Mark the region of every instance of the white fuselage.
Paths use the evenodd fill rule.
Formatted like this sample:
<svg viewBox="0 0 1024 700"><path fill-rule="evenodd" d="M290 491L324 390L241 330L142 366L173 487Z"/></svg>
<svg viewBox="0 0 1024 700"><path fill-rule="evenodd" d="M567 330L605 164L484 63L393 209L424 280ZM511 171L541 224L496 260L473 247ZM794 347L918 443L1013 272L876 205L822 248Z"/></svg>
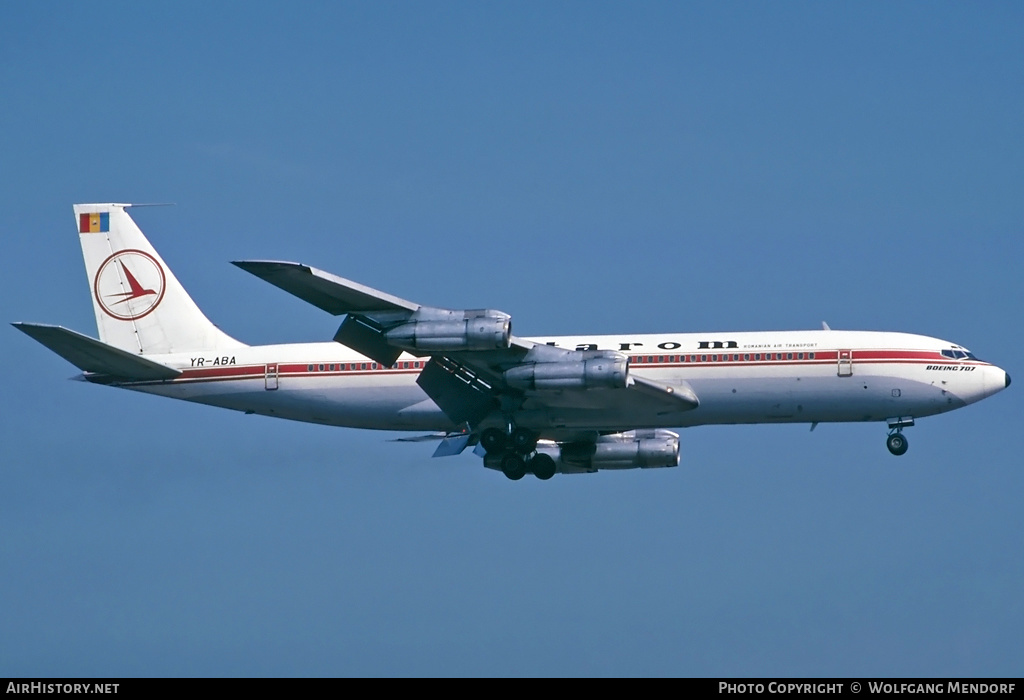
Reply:
<svg viewBox="0 0 1024 700"><path fill-rule="evenodd" d="M1008 378L1002 369L974 358L953 358L950 349L961 347L935 338L902 333L822 330L805 331L531 338L535 342L573 349L608 349L628 353L631 373L669 385L689 386L701 401L697 409L661 414L645 411L644 407L588 410L577 394L567 399L563 410L548 394L541 409L531 411L529 399L515 415L515 422L550 436L579 429L609 430L745 423L873 421L930 416L970 404L1005 388ZM126 388L263 415L338 426L391 430L450 430L456 428L415 382L427 359L403 355L393 367L384 367L336 342L241 347L220 353L152 356L153 360L184 371L175 380L121 384Z"/></svg>

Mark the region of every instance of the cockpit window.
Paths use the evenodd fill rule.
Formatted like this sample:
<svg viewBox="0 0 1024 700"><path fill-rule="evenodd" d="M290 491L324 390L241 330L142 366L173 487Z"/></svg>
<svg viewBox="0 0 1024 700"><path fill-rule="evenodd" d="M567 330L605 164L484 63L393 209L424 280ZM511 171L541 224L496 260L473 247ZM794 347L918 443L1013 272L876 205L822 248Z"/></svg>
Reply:
<svg viewBox="0 0 1024 700"><path fill-rule="evenodd" d="M940 352L945 357L952 359L964 359L977 360L976 356L972 353L968 351L957 349L945 349Z"/></svg>
<svg viewBox="0 0 1024 700"><path fill-rule="evenodd" d="M956 357L953 350L945 349L941 351L942 355L950 359L956 359Z"/></svg>

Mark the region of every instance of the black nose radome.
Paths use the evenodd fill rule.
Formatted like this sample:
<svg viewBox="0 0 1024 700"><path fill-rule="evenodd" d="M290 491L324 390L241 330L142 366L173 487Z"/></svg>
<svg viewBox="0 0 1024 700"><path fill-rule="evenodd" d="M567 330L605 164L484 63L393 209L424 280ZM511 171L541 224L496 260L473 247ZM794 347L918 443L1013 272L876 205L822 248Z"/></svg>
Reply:
<svg viewBox="0 0 1024 700"><path fill-rule="evenodd" d="M1005 387L1009 387L1011 383L1011 378L1009 374L1005 372L1004 371L1005 379Z"/></svg>

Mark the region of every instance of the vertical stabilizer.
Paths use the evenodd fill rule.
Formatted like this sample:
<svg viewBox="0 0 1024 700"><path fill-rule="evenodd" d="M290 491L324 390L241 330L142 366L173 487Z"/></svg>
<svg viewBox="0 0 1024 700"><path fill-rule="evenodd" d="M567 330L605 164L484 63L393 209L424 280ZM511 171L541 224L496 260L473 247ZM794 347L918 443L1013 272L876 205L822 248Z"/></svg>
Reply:
<svg viewBox="0 0 1024 700"><path fill-rule="evenodd" d="M126 211L128 204L79 204L74 207L100 338L103 342L129 352L141 354L159 354L235 348L245 346L215 327L200 310Z"/></svg>

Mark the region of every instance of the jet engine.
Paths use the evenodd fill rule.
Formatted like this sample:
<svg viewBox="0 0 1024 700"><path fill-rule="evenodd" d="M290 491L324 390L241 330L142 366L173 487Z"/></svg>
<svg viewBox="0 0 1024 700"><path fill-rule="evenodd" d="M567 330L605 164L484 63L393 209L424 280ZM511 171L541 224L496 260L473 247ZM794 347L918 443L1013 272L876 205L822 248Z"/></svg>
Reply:
<svg viewBox="0 0 1024 700"><path fill-rule="evenodd" d="M594 388L625 388L628 384L628 360L624 354L610 351L579 353L584 359L564 361L527 363L510 368L504 372L504 378L509 386L523 390L593 389Z"/></svg>
<svg viewBox="0 0 1024 700"><path fill-rule="evenodd" d="M539 446L538 451L544 450L557 460L560 473L587 472L606 469L657 468L679 466L679 435L665 429L652 430L638 430L603 436L593 443L571 443Z"/></svg>
<svg viewBox="0 0 1024 700"><path fill-rule="evenodd" d="M471 311L453 311L421 308L409 321L387 331L384 336L389 344L414 352L449 352L502 349L511 346L511 316L493 310Z"/></svg>

